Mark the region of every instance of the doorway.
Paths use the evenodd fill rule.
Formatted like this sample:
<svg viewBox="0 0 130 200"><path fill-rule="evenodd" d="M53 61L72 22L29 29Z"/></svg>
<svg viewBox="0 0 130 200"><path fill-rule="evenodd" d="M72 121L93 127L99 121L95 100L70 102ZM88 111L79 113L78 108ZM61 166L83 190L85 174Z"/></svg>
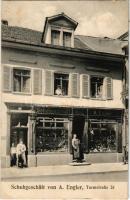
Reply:
<svg viewBox="0 0 130 200"><path fill-rule="evenodd" d="M10 141L10 149L11 151L12 143L15 148L16 148L18 143L19 143L20 139L22 140L26 147L26 151L25 153L26 159L26 163L28 159L27 160L28 156L27 157L28 153L28 114L24 113L21 114L17 113L13 113L11 116L11 126Z"/></svg>
<svg viewBox="0 0 130 200"><path fill-rule="evenodd" d="M85 117L80 115L76 116L73 117L72 130L72 135L75 134L77 135L77 137L81 142L83 138L84 127L85 123Z"/></svg>

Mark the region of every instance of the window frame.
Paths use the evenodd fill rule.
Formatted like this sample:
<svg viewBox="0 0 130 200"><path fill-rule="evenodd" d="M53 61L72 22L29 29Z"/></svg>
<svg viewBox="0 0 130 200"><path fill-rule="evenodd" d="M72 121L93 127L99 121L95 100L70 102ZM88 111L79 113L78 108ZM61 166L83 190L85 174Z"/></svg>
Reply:
<svg viewBox="0 0 130 200"><path fill-rule="evenodd" d="M118 153L118 124L120 124L116 121L99 121L101 120L98 121L94 120L96 121L91 121L91 125L94 124L99 124L101 126L103 124L108 124L106 125L111 124L112 124L116 125L115 138L116 145L116 149L111 151L112 152L106 152L108 151L104 152L98 152L90 151L90 146L89 149L90 154L91 154L95 153L93 154L97 153L95 154L99 153L97 154L102 153ZM98 128L92 128L93 130ZM101 128L100 126L100 130L101 132ZM89 139L88 142L90 142Z"/></svg>
<svg viewBox="0 0 130 200"><path fill-rule="evenodd" d="M69 152L69 122L68 118L64 118L56 117L53 118L49 117L39 117L39 119L42 119L42 125L43 125L42 127L40 126L36 128L38 132L38 130L39 128L48 131L49 129L55 131L55 130L60 131L61 131L65 128L63 127L57 127L56 124L60 122L62 123L66 123L67 125L67 147L65 151L44 151L46 152L42 151L43 152L38 151L37 154L41 153L44 154L55 154L53 153L60 154L65 154ZM47 126L45 126L46 121L47 122L51 122L55 124L54 125L53 127ZM40 134L37 132L36 135L36 137ZM44 133L45 132L42 132L42 136Z"/></svg>
<svg viewBox="0 0 130 200"><path fill-rule="evenodd" d="M60 44L60 36L61 38L60 34L61 36L61 31L57 29L51 29L51 44L55 46L59 46ZM52 32L55 32L53 31L58 32L59 32L58 44L53 44L53 42L52 42L54 38L52 36Z"/></svg>
<svg viewBox="0 0 130 200"><path fill-rule="evenodd" d="M51 25L51 28L50 33L51 31L50 37L51 45L58 46L66 47L71 48L75 45L72 44L75 43L71 40L73 40L73 30L70 28L63 27ZM52 31L59 31L60 33L59 41L59 45L56 45L52 44ZM63 34L64 32L72 34L71 35L70 41L71 39L70 43L70 47L64 45L63 42Z"/></svg>
<svg viewBox="0 0 130 200"><path fill-rule="evenodd" d="M65 97L69 97L69 93L70 81L70 73L58 71L54 71L53 76L54 76L54 80L53 91L53 96L58 97L63 97L61 98ZM66 95L56 95L55 92L55 74L61 74L68 75L68 94Z"/></svg>
<svg viewBox="0 0 130 200"><path fill-rule="evenodd" d="M72 32L67 31L63 30L63 39L62 37L63 41L63 47L68 47L68 48L72 46ZM64 33L70 34L70 46L65 45L66 40L64 43Z"/></svg>
<svg viewBox="0 0 130 200"><path fill-rule="evenodd" d="M18 65L5 65L11 67L12 70L11 77L12 86L11 93L15 94L30 95L32 94L32 69L29 67ZM21 69L30 71L30 91L28 92L22 92L14 91L13 87L14 89L14 83L13 79L14 77L13 70L16 69L23 70Z"/></svg>
<svg viewBox="0 0 130 200"><path fill-rule="evenodd" d="M90 73L89 77L90 75L90 84L89 82L90 88L89 87L90 93L90 99L95 100L106 100L105 97L104 93L103 92L102 90L102 96L100 97L92 97L91 94L91 79L92 77L99 78L103 78L103 88L105 87L105 81L104 83L105 79L105 77L106 77L108 76L100 75L93 75L95 74L91 75ZM105 92L106 92L106 88L105 88Z"/></svg>

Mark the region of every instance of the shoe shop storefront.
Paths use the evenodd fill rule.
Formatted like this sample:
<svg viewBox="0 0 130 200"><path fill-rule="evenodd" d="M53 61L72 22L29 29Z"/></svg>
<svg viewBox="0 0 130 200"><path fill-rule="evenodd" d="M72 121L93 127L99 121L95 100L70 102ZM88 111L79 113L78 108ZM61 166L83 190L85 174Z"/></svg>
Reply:
<svg viewBox="0 0 130 200"><path fill-rule="evenodd" d="M32 166L49 165L56 165L69 164L72 160L72 135L76 134L82 144L84 155L84 160L94 163L97 162L120 162L122 158L122 142L123 134L122 130L123 124L123 110L107 109L79 108L55 107L33 105L27 105L21 104L12 105L8 105L8 129L9 133L8 134L7 151L9 156L12 143L16 146L21 138L26 147L26 159L28 167Z"/></svg>

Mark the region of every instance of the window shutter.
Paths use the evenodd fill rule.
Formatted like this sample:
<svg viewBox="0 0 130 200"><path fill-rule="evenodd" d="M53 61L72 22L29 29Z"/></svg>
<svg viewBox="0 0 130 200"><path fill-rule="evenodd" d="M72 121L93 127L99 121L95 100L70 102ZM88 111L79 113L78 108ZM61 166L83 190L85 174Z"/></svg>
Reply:
<svg viewBox="0 0 130 200"><path fill-rule="evenodd" d="M118 153L122 153L122 124L120 122L118 125Z"/></svg>
<svg viewBox="0 0 130 200"><path fill-rule="evenodd" d="M42 70L38 69L34 69L33 72L33 93L37 95L38 94L42 94Z"/></svg>
<svg viewBox="0 0 130 200"><path fill-rule="evenodd" d="M7 92L11 92L12 88L12 77L13 79L12 74L12 68L8 66L3 66L3 91Z"/></svg>
<svg viewBox="0 0 130 200"><path fill-rule="evenodd" d="M54 75L53 71L46 70L45 73L45 95L53 95L54 91Z"/></svg>
<svg viewBox="0 0 130 200"><path fill-rule="evenodd" d="M113 83L112 78L108 77L106 77L106 98L108 99L112 99L113 97Z"/></svg>
<svg viewBox="0 0 130 200"><path fill-rule="evenodd" d="M85 98L89 98L90 94L90 76L86 74L83 74L82 77L82 97Z"/></svg>
<svg viewBox="0 0 130 200"><path fill-rule="evenodd" d="M79 97L79 74L75 73L72 73L71 76L71 96L74 97Z"/></svg>

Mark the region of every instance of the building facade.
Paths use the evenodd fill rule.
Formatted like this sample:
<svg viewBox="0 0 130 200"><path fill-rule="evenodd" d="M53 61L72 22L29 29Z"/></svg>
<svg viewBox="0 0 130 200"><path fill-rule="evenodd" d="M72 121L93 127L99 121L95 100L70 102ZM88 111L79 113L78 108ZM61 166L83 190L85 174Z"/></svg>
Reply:
<svg viewBox="0 0 130 200"><path fill-rule="evenodd" d="M122 159L122 149L124 142L125 134L123 130L124 124L124 105L121 98L122 90L122 78L124 62L124 57L121 50L119 41L106 38L95 38L84 36L76 36L74 33L78 23L63 13L46 18L43 33L25 28L13 27L4 22L2 26L2 84L1 88L2 104L1 111L2 132L1 136L2 154L2 167L10 167L10 148L12 143L18 144L20 138L22 138L27 148L27 158L28 166L68 164L72 159L72 147L71 142L73 133L76 133L82 144L85 160L91 162L120 162Z"/></svg>
<svg viewBox="0 0 130 200"><path fill-rule="evenodd" d="M126 142L124 147L127 146L128 146L129 138L128 120L128 104L129 98L128 98L129 82L129 71L128 56L129 52L128 51L128 32L126 32L118 38L121 42L121 44L122 50L125 56L125 62L123 76L123 84L122 99L125 107L124 114L124 122L125 140Z"/></svg>

